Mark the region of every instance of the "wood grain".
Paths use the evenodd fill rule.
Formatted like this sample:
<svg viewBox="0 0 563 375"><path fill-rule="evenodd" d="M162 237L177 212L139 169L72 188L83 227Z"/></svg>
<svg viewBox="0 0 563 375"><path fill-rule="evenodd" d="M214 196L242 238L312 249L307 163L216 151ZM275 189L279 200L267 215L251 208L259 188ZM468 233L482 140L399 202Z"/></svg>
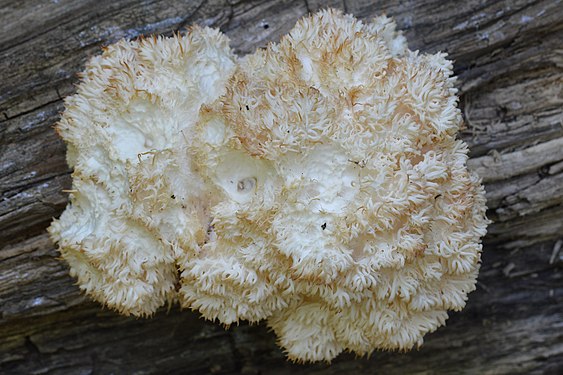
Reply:
<svg viewBox="0 0 563 375"><path fill-rule="evenodd" d="M0 374L208 373L281 374L392 373L466 373L470 374L563 373L563 112L563 5L560 0L468 1L413 0L401 1L306 0L256 1L218 0L185 1L79 0L0 0ZM446 51L454 61L466 124L461 136L471 147L470 166L482 176L486 186L490 218L494 220L487 234L478 286L463 312L452 314L447 326L428 336L422 349L407 353L374 353L370 359L358 359L344 353L331 364L295 365L287 362L265 325L232 327L229 331L200 319L196 314L173 307L145 320L121 317L82 296L47 236L44 228L66 207L67 195L62 191L70 186L70 171L65 162L65 147L52 128L63 108L62 98L74 92L78 73L88 58L100 52L100 47L121 39L156 33L168 35L195 23L219 28L229 36L235 52L243 56L288 32L297 19L328 4L365 20L382 13L395 17L411 48L427 52Z"/></svg>

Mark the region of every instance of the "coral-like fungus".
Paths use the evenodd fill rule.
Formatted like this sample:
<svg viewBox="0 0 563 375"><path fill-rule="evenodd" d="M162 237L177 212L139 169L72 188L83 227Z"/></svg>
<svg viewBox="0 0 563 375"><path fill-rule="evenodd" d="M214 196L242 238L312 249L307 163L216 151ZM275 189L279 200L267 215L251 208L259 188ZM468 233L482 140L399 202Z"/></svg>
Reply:
<svg viewBox="0 0 563 375"><path fill-rule="evenodd" d="M462 122L450 63L443 54L425 55L410 51L391 19L380 17L367 24L335 11L324 11L300 21L280 42L238 60L231 52L225 37L210 29L193 28L185 37L145 39L113 45L89 63L76 95L66 99L66 110L57 129L68 144L68 162L74 168L71 204L49 230L82 289L95 299L125 314L149 315L168 301L174 300L226 325L243 320L255 322L266 318L291 359L302 361L330 360L345 349L363 355L378 349L407 349L422 343L423 335L444 324L448 310L460 310L476 283L481 248L480 239L486 232L484 192L477 177L466 170L467 146L455 136Z"/></svg>

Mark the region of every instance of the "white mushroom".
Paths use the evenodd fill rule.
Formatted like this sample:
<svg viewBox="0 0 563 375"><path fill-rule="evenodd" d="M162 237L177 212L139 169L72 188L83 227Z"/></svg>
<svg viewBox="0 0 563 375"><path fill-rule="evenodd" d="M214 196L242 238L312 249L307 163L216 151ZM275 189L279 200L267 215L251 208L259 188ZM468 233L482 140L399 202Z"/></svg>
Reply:
<svg viewBox="0 0 563 375"><path fill-rule="evenodd" d="M226 325L242 320L258 321L266 318L292 361L330 360L345 349L364 356L376 349L409 349L422 343L424 334L444 324L449 310L460 310L476 284L481 248L480 239L486 233L485 197L478 177L467 170L467 145L455 137L462 122L450 61L442 54L426 55L408 50L405 40L388 17L378 17L368 24L328 9L302 20L279 42L236 61L220 33L196 28L186 37L118 43L90 63L76 95L67 100L67 109L57 129L69 144L69 163L75 168L72 204L50 229L80 286L96 299L124 313L147 315L177 296L182 304Z"/></svg>
<svg viewBox="0 0 563 375"><path fill-rule="evenodd" d="M148 315L176 296L175 286L178 280L177 260L197 251L199 241L203 241L207 232L209 199L202 179L195 170L187 151L193 141L194 128L201 105L212 102L225 92L225 84L234 69L235 59L229 48L227 38L217 31L206 28L195 28L185 37L178 35L171 38L152 38L129 42L123 41L107 47L102 55L92 59L87 66L76 94L65 100L66 110L56 129L68 145L68 164L74 168L71 202L59 220L54 221L49 230L82 289L97 300L125 314Z"/></svg>

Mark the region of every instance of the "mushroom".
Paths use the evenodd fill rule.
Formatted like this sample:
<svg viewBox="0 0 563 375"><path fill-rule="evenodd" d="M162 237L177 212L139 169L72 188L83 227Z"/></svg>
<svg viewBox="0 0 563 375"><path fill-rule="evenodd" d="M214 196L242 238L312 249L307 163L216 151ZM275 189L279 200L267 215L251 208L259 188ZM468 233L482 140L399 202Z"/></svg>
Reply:
<svg viewBox="0 0 563 375"><path fill-rule="evenodd" d="M176 298L177 260L198 250L198 242L207 235L209 197L206 188L186 152L193 142L193 134L201 105L213 102L225 92L225 85L235 66L235 57L229 48L227 38L216 30L195 27L185 36L177 35L171 38L153 38L119 42L106 48L101 56L94 57L87 65L76 94L65 99L65 112L55 128L68 145L67 162L74 170L70 203L59 220L55 220L49 229L52 239L57 242L63 258L69 263L71 276L77 277L80 288L100 302L122 313L144 316L154 313L158 307Z"/></svg>
<svg viewBox="0 0 563 375"><path fill-rule="evenodd" d="M406 350L422 344L423 336L445 323L448 310L460 310L475 287L481 251L481 238L486 233L485 196L478 176L467 171L467 144L455 138L462 121L450 62L444 54L427 55L408 50L405 40L391 19L379 16L367 24L332 9L304 18L279 42L239 59L232 56L225 37L210 29L194 28L187 37L121 42L90 62L77 94L66 100L67 109L57 129L69 145L68 161L75 168L70 206L49 230L83 289L94 298L125 314L149 315L166 302L178 299L181 305L227 325L243 320L254 322L266 319L290 359L297 361L329 361L345 349L364 356L376 349Z"/></svg>

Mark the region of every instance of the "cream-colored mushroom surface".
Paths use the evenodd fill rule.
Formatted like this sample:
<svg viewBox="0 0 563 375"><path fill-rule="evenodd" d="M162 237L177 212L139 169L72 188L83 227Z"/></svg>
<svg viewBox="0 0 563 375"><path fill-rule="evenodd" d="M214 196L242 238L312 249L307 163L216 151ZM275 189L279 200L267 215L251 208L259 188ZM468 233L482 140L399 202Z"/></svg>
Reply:
<svg viewBox="0 0 563 375"><path fill-rule="evenodd" d="M467 171L467 146L455 137L462 123L450 61L442 54L428 55L408 50L406 42L391 19L382 16L366 23L330 9L302 19L281 41L240 59L231 54L226 37L211 29L193 27L185 37L143 39L111 46L88 64L77 94L66 99L66 110L57 128L68 145L68 163L74 167L71 203L49 230L82 289L95 299L125 314L149 315L168 302L178 302L226 325L243 320L254 322L266 319L290 359L300 361L330 360L344 350L366 355L377 349L409 349L422 343L424 334L444 324L449 310L460 310L476 284L481 248L480 240L486 231L484 192L477 176Z"/></svg>

